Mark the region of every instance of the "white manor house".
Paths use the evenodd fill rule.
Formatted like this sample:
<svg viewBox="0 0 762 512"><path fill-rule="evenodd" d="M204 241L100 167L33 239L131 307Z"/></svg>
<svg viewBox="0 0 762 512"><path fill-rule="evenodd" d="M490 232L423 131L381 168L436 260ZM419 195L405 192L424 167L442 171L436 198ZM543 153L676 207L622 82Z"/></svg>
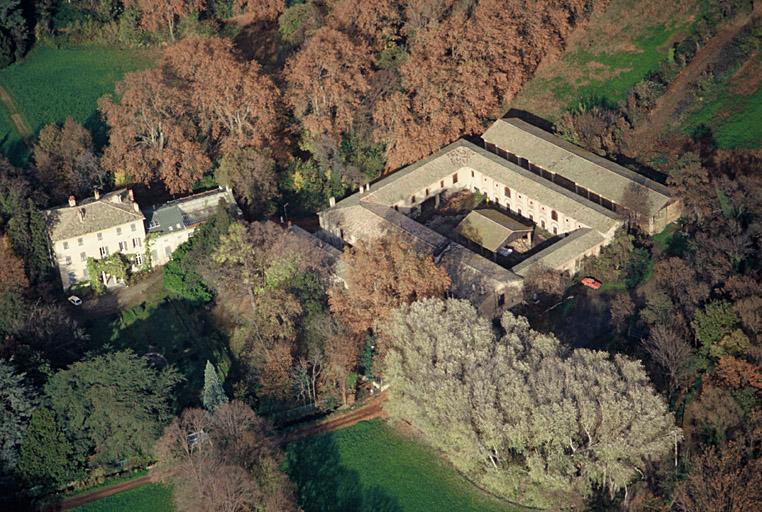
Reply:
<svg viewBox="0 0 762 512"><path fill-rule="evenodd" d="M229 189L219 188L169 202L156 207L141 209L131 189L122 189L103 194L96 191L93 196L80 201L70 195L67 205L45 211L53 264L58 270L63 288L66 289L81 282L89 281L87 266L88 258L102 259L119 252L128 257L134 270L144 268L148 263L152 268L166 264L177 247L191 237L195 229L211 217L221 203L229 207L237 215L241 214ZM102 276L107 286L118 284L112 276Z"/></svg>

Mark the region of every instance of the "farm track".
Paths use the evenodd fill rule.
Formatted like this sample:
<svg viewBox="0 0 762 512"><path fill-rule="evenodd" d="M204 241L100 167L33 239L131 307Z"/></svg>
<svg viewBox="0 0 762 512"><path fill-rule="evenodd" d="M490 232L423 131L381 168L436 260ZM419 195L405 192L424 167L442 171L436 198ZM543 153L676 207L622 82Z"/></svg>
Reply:
<svg viewBox="0 0 762 512"><path fill-rule="evenodd" d="M31 147L32 130L24 117L18 110L12 97L6 88L0 83L0 101L8 113L11 120L25 144L29 147Z"/></svg>
<svg viewBox="0 0 762 512"><path fill-rule="evenodd" d="M361 407L351 412L314 425L290 432L283 437L282 444L286 444L306 438L352 426L360 422L372 419L387 416L383 410L383 404L386 399L386 393L380 395Z"/></svg>
<svg viewBox="0 0 762 512"><path fill-rule="evenodd" d="M697 82L708 67L722 58L722 50L748 25L753 23L755 19L762 15L762 2L756 2L752 13L737 18L720 29L697 53L691 61L668 86L666 92L659 98L643 124L629 133L626 152L631 156L642 154L650 148L664 129L670 125L681 101L687 93L691 85Z"/></svg>
<svg viewBox="0 0 762 512"><path fill-rule="evenodd" d="M363 421L386 416L383 410L383 404L387 395L383 393L366 404L353 411L327 421L312 425L290 432L283 437L282 444L304 439L309 437L349 427ZM49 509L48 512L69 510L106 497L152 483L152 476L148 475L111 486L96 490L92 492L65 499L54 508Z"/></svg>
<svg viewBox="0 0 762 512"><path fill-rule="evenodd" d="M100 489L96 490L92 492L76 496L63 500L57 507L51 510L69 510L106 497L151 483L152 481L150 476L146 475L138 478Z"/></svg>

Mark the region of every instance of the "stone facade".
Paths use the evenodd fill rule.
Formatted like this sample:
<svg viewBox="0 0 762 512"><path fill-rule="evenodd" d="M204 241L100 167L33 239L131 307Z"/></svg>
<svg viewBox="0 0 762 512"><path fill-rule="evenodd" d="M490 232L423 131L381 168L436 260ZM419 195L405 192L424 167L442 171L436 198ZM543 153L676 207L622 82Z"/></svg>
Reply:
<svg viewBox="0 0 762 512"><path fill-rule="evenodd" d="M155 266L162 266L170 260L172 254L179 246L190 238L197 227L212 216L221 202L231 208L231 212L235 217L242 214L229 190L221 189L205 192L166 203L158 207L146 210L146 220L149 240L151 263Z"/></svg>
<svg viewBox="0 0 762 512"><path fill-rule="evenodd" d="M49 235L53 261L58 270L64 289L89 278L87 274L87 261L89 257L101 259L118 252L126 254L136 266L142 265L145 239L144 216L130 191L119 190L102 196L98 194L79 203L71 196L68 205L46 211L49 228Z"/></svg>

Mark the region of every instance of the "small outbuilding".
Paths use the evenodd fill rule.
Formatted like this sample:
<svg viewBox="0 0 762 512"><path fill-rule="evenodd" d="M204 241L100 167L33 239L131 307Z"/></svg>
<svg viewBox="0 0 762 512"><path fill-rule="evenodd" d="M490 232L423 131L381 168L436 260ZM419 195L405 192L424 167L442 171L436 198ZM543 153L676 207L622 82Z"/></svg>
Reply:
<svg viewBox="0 0 762 512"><path fill-rule="evenodd" d="M473 210L456 226L456 232L460 235L493 253L498 253L502 249L519 240L524 240L527 245L531 247L533 226L524 224L494 209Z"/></svg>

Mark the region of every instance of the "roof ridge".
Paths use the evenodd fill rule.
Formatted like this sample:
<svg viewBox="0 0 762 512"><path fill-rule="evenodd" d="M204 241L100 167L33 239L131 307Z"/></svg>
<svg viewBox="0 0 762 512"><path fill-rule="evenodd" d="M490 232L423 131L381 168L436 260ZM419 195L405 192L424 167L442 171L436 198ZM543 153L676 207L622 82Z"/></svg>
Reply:
<svg viewBox="0 0 762 512"><path fill-rule="evenodd" d="M98 202L102 204L107 205L110 207L137 217L138 215L142 218L146 218L145 217L142 211L137 212L133 210L135 209L129 208L120 208L108 201L99 200ZM131 204L138 204L136 201ZM90 204L96 204L95 202Z"/></svg>
<svg viewBox="0 0 762 512"><path fill-rule="evenodd" d="M665 197L673 199L668 187L638 172L632 170L613 160L596 154L582 147L568 141L551 132L545 130L518 117L500 118L497 121L520 129L536 137L565 151L571 155L585 160L593 164Z"/></svg>

